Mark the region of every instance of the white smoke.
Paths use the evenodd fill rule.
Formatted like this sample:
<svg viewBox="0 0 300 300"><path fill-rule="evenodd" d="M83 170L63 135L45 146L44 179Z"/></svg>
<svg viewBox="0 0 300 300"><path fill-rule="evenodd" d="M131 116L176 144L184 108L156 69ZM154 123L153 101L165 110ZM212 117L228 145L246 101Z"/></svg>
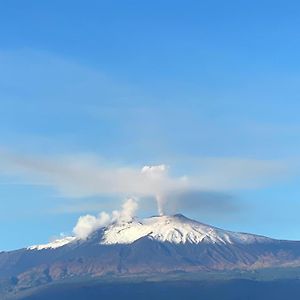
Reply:
<svg viewBox="0 0 300 300"><path fill-rule="evenodd" d="M148 197L152 198L156 197L159 213L162 214L162 200L168 192L184 188L185 184L180 177L175 178L170 176L165 165L145 166L142 168L106 166L100 161L93 157L74 157L52 159L25 157L8 153L4 153L0 159L0 163L3 162L0 167L11 173L19 174L26 177L28 176L30 181L38 184L55 186L56 188L63 196L75 198L80 198L98 196L118 196L123 197L127 195L141 198Z"/></svg>
<svg viewBox="0 0 300 300"><path fill-rule="evenodd" d="M130 198L123 203L121 211L113 211L112 216L112 221L123 221L127 222L131 220L135 215L138 208L138 205L137 200Z"/></svg>
<svg viewBox="0 0 300 300"><path fill-rule="evenodd" d="M79 217L76 225L73 230L75 236L81 239L85 239L92 233L98 229L106 226L113 222L129 222L134 217L137 210L138 206L137 200L130 198L124 202L120 211L114 210L111 215L105 212L98 213L98 216L88 215L83 216Z"/></svg>
<svg viewBox="0 0 300 300"><path fill-rule="evenodd" d="M141 171L142 174L153 181L158 181L156 182L164 181L167 177L167 171L168 169L166 165L162 164L163 165L149 166L144 166ZM158 214L163 216L164 212L163 207L164 207L164 203L165 199L161 190L158 190L156 194L155 193L155 197L157 204Z"/></svg>
<svg viewBox="0 0 300 300"><path fill-rule="evenodd" d="M163 164L151 166L147 165L142 168L112 165L108 165L97 157L91 155L58 157L52 158L20 155L0 150L0 174L17 175L16 179L24 180L30 183L52 186L64 197L81 198L100 196L114 196L120 197L133 196L142 199L155 197L159 214L163 214L171 195L181 195L190 191L230 191L238 189L255 188L270 184L291 175L295 170L288 161L281 161L229 158L209 158L197 159L193 164L194 172L189 176L180 177L169 174L167 166Z"/></svg>
<svg viewBox="0 0 300 300"><path fill-rule="evenodd" d="M109 224L111 220L111 217L106 212L102 212L97 216L87 215L79 217L79 218L75 227L74 226L73 232L75 236L81 239L85 239L93 232L99 228L103 227Z"/></svg>

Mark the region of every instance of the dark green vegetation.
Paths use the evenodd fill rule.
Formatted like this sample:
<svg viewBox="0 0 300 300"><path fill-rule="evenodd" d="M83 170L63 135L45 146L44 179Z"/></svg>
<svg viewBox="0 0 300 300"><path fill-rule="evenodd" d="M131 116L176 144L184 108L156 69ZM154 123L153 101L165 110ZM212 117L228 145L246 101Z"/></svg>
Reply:
<svg viewBox="0 0 300 300"><path fill-rule="evenodd" d="M274 300L279 299L300 299L300 268L283 268L273 269L268 269L252 271L240 271L188 273L156 274L144 276L105 276L97 278L85 277L75 278L51 283L33 288L15 291L11 290L8 298L0 297L0 299L15 300L48 300L52 299L61 300L68 300L103 299L107 296L109 300L120 299L176 299L234 300L253 299L270 299ZM10 287L14 287L12 281Z"/></svg>
<svg viewBox="0 0 300 300"><path fill-rule="evenodd" d="M252 280L238 279L240 280L220 280L196 281L139 282L100 282L59 284L44 288L28 295L17 299L32 300L81 300L106 299L113 300L118 299L127 300L144 299L142 300L153 299L194 299L217 300L238 300L249 299L263 300L270 299L274 300L285 299L300 299L300 280L294 280L256 281Z"/></svg>

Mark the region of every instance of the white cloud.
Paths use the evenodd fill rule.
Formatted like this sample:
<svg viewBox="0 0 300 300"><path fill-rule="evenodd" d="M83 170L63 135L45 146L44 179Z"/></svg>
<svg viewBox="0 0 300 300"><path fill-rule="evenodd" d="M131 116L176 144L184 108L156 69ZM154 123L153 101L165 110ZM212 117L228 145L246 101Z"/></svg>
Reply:
<svg viewBox="0 0 300 300"><path fill-rule="evenodd" d="M199 166L197 173L189 179L192 186L208 190L224 190L253 189L263 187L283 179L288 175L291 175L296 165L292 166L290 161L270 160L244 159L240 158L204 158L197 161L197 165Z"/></svg>
<svg viewBox="0 0 300 300"><path fill-rule="evenodd" d="M258 188L265 185L271 184L287 176L291 171L291 165L285 161L262 160L234 158L207 158L195 160L192 174L188 176L172 176L167 166L163 164L154 166L135 167L108 165L95 156L87 155L50 158L18 155L2 151L0 158L0 171L16 176L26 182L49 185L55 188L65 197L79 198L101 196L135 197L139 198L148 197L156 199L159 213L163 213L164 205L169 195L191 190L205 191L209 190L218 191Z"/></svg>
<svg viewBox="0 0 300 300"><path fill-rule="evenodd" d="M28 181L41 184L49 185L54 187L59 191L61 195L68 197L74 197L109 196L114 195L124 197L128 196L139 197L158 197L172 191L185 188L186 182L177 177L172 177L166 172L167 168L163 165L155 166L146 166L142 168L107 166L94 157L90 156L80 156L51 159L27 157L2 152L2 170L23 177Z"/></svg>
<svg viewBox="0 0 300 300"><path fill-rule="evenodd" d="M166 174L167 170L168 169L166 165L162 164L161 165L147 166L149 165L144 166L141 170L142 175L143 174L146 174L147 176L158 177L164 176Z"/></svg>

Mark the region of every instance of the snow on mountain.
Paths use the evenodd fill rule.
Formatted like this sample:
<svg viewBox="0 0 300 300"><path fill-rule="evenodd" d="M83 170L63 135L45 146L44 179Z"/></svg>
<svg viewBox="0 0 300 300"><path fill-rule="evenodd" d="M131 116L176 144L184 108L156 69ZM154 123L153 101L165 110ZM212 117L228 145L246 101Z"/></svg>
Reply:
<svg viewBox="0 0 300 300"><path fill-rule="evenodd" d="M143 219L133 218L134 219L124 221L120 220L100 229L102 235L96 235L95 243L104 245L125 244L130 244L141 238L145 237L162 242L167 242L175 244L184 244L188 243L195 244L205 243L220 244L247 244L265 242L273 240L266 237L250 234L233 232L224 230L208 225L189 219L182 215L178 214L171 216L164 215L162 216L155 216ZM55 249L64 246L80 239L76 237L68 236L46 244L33 246L26 248L29 250ZM93 232L87 239L94 239Z"/></svg>
<svg viewBox="0 0 300 300"><path fill-rule="evenodd" d="M70 236L69 237L65 237L61 239L57 239L49 243L40 245L34 245L27 248L29 250L36 250L51 249L55 249L61 247L74 241L78 238Z"/></svg>
<svg viewBox="0 0 300 300"><path fill-rule="evenodd" d="M271 239L264 237L250 234L230 232L189 219L181 215L165 216L157 216L144 219L143 220L133 219L129 222L117 222L105 228L102 239L100 243L109 245L114 244L129 244L143 237L148 237L155 240L163 242L168 242L178 244L182 243L183 244L187 243L198 244L202 242L206 243L233 244L239 243L246 244L257 242L265 242L271 240Z"/></svg>
<svg viewBox="0 0 300 300"><path fill-rule="evenodd" d="M72 237L65 237L44 245L32 246L26 249L0 253L0 291L2 282L13 282L13 288L33 287L54 282L64 282L69 279L88 277L93 278L109 274L116 275L166 274L182 272L186 273L197 272L235 270L252 270L267 268L291 267L300 268L300 241L291 241L277 240L250 234L227 231L189 219L181 215L168 216L164 215L141 219L120 219L105 227L98 228L86 238Z"/></svg>

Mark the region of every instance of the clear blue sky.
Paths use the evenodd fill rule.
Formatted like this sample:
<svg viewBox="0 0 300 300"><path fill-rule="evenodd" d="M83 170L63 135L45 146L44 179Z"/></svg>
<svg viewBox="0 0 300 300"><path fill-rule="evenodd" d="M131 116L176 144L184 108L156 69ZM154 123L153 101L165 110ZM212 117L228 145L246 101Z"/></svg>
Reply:
<svg viewBox="0 0 300 300"><path fill-rule="evenodd" d="M299 15L300 5L298 1L137 1L17 1L0 1L0 147L20 155L36 156L53 159L59 156L91 154L119 165L169 164L174 173L182 175L196 172L192 162L209 157L234 160L273 161L288 164L291 169L279 179L258 187L228 189L240 209L219 216L201 213L201 209L184 212L194 218L233 230L253 232L279 238L300 239L300 190L297 169L300 159L300 20ZM106 199L96 196L78 200L58 194L53 186L38 184L26 178L18 179L3 172L0 176L0 249L11 249L42 242L62 232L70 232L80 214L98 212L92 209L63 212L57 208L65 205L77 207L79 203L97 203L99 209L109 210L118 208L122 199Z"/></svg>

